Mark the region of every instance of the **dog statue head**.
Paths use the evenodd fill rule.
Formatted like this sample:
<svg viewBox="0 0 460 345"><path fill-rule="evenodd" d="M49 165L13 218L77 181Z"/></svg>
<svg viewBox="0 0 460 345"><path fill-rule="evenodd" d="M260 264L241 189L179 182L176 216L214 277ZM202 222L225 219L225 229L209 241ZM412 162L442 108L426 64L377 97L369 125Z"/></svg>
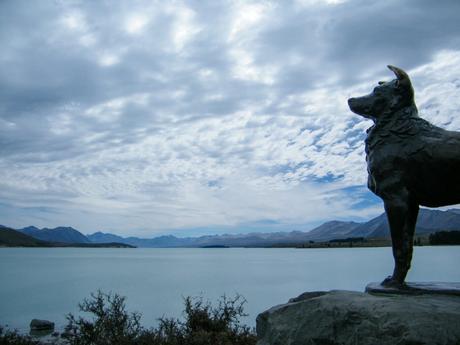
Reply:
<svg viewBox="0 0 460 345"><path fill-rule="evenodd" d="M372 119L375 122L384 117L390 116L400 110L409 106L414 105L414 93L410 79L406 72L399 68L394 66L388 65L388 68L395 74L397 78L389 82L379 82L377 87L369 94L361 97L351 98L348 101L348 105L353 112L366 118Z"/></svg>

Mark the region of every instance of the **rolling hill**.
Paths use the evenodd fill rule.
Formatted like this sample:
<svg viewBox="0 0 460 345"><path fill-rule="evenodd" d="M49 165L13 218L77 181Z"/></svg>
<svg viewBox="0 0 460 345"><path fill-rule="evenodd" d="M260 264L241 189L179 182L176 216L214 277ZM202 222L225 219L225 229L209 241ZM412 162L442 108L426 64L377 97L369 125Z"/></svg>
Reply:
<svg viewBox="0 0 460 345"><path fill-rule="evenodd" d="M2 226L0 229L0 246L5 246L9 247L13 246L28 247L37 247L48 246L48 243L45 242L24 234L16 230L12 229Z"/></svg>

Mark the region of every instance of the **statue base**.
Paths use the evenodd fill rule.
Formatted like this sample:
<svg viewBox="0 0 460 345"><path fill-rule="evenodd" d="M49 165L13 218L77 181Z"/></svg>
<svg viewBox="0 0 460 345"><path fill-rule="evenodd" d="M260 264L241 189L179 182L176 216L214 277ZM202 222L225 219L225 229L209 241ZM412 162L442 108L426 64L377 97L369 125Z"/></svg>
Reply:
<svg viewBox="0 0 460 345"><path fill-rule="evenodd" d="M386 294L409 295L420 295L424 294L439 295L460 296L460 283L436 282L408 282L400 287L396 287L384 286L377 282L372 282L367 285L365 289L366 292L372 294Z"/></svg>

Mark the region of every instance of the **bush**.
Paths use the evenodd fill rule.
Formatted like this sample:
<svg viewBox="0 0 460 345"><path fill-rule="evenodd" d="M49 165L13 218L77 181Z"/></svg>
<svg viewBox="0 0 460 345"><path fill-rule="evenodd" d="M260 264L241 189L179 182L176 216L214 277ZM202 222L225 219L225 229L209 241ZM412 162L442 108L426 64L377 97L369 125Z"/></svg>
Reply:
<svg viewBox="0 0 460 345"><path fill-rule="evenodd" d="M205 344L220 344L224 345L239 344L255 344L256 340L255 336L247 326L240 325L240 317L247 316L244 312L244 305L247 301L238 294L235 298L231 299L224 296L219 300L217 307L213 307L209 302L204 302L202 298L197 298L193 299L188 296L185 300L185 322L182 323L178 321L177 324L182 328L184 335L182 344L198 345Z"/></svg>
<svg viewBox="0 0 460 345"><path fill-rule="evenodd" d="M105 294L99 291L91 295L91 299L86 299L79 305L80 311L93 314L93 320L88 320L81 317L77 318L71 314L67 315L68 323L64 334L70 345L128 345L132 344L141 345L254 345L256 341L255 332L248 327L240 324L239 318L245 316L243 307L246 301L239 295L232 299L223 296L219 301L217 307L213 307L210 302L206 302L201 298L194 298L188 297L184 299L185 308L184 313L185 321L171 318L160 318L158 328L145 329L140 326L140 314L127 312L125 306L125 298L115 294Z"/></svg>
<svg viewBox="0 0 460 345"><path fill-rule="evenodd" d="M37 341L32 339L31 337L18 334L17 331L12 331L6 330L5 332L1 326L0 329L0 345L37 345L41 344Z"/></svg>
<svg viewBox="0 0 460 345"><path fill-rule="evenodd" d="M79 306L80 311L93 314L94 320L87 320L81 317L77 319L71 314L67 315L68 324L65 329L64 337L68 340L71 345L109 345L116 344L123 345L132 343L142 330L140 323L140 314L136 313L129 314L126 310L125 305L125 298L115 294L107 294L99 291L95 294L91 294L91 299L85 299Z"/></svg>

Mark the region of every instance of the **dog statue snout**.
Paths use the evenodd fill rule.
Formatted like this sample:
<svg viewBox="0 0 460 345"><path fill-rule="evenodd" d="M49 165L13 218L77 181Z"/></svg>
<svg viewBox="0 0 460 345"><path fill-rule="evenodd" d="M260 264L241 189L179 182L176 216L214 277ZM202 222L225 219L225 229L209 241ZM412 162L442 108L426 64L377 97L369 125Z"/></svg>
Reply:
<svg viewBox="0 0 460 345"><path fill-rule="evenodd" d="M362 116L366 118L372 118L372 108L373 102L372 98L368 97L369 96L365 96L363 97L359 97L355 98L355 97L348 99L348 105L351 111L358 115Z"/></svg>
<svg viewBox="0 0 460 345"><path fill-rule="evenodd" d="M356 107L357 99L353 97L351 98L349 98L348 101L348 105L351 110L354 111L353 109Z"/></svg>

